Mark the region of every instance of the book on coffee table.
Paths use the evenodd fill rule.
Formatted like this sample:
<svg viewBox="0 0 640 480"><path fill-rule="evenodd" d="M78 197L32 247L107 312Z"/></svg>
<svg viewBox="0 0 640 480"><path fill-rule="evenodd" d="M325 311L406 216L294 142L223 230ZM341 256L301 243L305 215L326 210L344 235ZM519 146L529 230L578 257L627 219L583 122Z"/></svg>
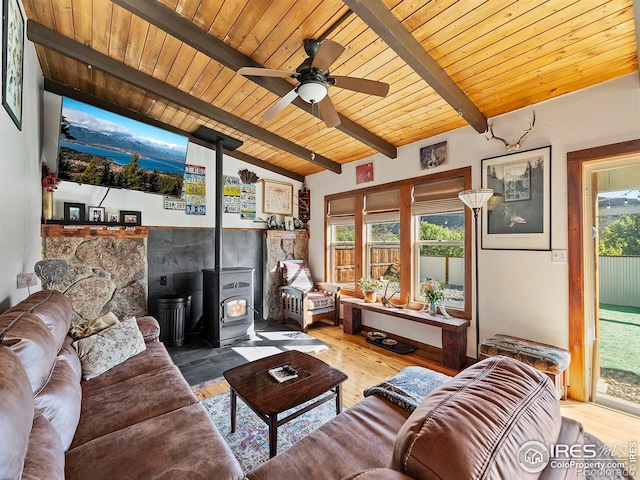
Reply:
<svg viewBox="0 0 640 480"><path fill-rule="evenodd" d="M291 379L299 377L296 370L288 365L284 365L279 367L268 370L269 374L276 380L280 383L284 382Z"/></svg>

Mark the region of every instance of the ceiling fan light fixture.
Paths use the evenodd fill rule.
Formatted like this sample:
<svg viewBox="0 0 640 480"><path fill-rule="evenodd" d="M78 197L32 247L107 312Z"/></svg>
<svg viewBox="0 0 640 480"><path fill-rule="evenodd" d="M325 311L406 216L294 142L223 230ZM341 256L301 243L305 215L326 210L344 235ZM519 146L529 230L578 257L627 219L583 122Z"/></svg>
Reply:
<svg viewBox="0 0 640 480"><path fill-rule="evenodd" d="M327 94L327 87L324 83L317 81L309 81L311 82L306 82L300 85L297 90L298 95L306 102L310 104L318 103L324 99Z"/></svg>

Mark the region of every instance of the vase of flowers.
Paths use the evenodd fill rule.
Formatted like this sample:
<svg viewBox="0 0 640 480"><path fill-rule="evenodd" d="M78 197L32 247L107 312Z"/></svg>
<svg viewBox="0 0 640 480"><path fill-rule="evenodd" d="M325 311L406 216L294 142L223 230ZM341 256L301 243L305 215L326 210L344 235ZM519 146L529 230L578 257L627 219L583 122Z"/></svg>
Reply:
<svg viewBox="0 0 640 480"><path fill-rule="evenodd" d="M376 292L381 289L383 285L381 281L375 279L367 278L360 278L357 283L358 288L363 292L364 298L365 303L375 303L376 299Z"/></svg>
<svg viewBox="0 0 640 480"><path fill-rule="evenodd" d="M53 192L57 187L60 181L57 177L55 172L51 172L47 166L43 164L42 169L42 219L43 223L53 218Z"/></svg>
<svg viewBox="0 0 640 480"><path fill-rule="evenodd" d="M421 311L429 313L431 315L437 315L437 304L443 300L443 293L441 283L430 278L427 278L425 282L420 287L420 291L424 301L423 307Z"/></svg>

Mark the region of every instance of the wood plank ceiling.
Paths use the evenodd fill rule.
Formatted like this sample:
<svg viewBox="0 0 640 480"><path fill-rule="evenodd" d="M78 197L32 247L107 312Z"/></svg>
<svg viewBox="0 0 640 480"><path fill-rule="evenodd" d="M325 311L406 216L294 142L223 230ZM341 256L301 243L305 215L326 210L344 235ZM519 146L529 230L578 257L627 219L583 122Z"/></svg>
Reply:
<svg viewBox="0 0 640 480"><path fill-rule="evenodd" d="M363 19L370 4L386 7L416 42L413 53L428 54L481 116L479 122L468 121L477 129L486 119L636 71L638 64L632 0L442 0L436 1L384 0L150 0L22 0L28 20L27 36L34 41L44 77L53 85L144 116L189 133L204 125L245 142L238 150L239 156L301 177L327 169L340 172L340 166L380 152L393 159L398 147L467 125L467 119L442 98L448 96L434 85L433 89L421 69L415 67L385 35L390 23L368 26ZM365 78L390 83L390 92L384 99L330 86L329 95L343 121L340 128L326 128L315 107L290 105L271 122L260 122L260 117L282 94L283 86L292 89L295 80L264 80L259 84L234 72L233 62L247 60L247 65L292 71L306 58L302 45L305 38L331 39L347 48L330 69L332 74ZM145 6L155 19L136 11L136 4ZM172 25L176 25L174 35L167 33ZM158 18L166 22L160 29Z"/></svg>

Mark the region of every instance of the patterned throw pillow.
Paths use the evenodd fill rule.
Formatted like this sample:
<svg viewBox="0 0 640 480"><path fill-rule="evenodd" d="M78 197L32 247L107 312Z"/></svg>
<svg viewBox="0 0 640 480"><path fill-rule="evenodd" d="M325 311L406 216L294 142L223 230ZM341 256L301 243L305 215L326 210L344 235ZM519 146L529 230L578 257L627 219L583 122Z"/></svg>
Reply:
<svg viewBox="0 0 640 480"><path fill-rule="evenodd" d="M82 366L82 376L85 381L96 377L146 349L144 338L137 325L135 318L130 318L98 333L74 342L73 345L79 356Z"/></svg>
<svg viewBox="0 0 640 480"><path fill-rule="evenodd" d="M120 322L119 321L113 312L108 312L107 314L92 320L79 323L80 324L72 324L69 329L69 333L74 340L79 340L99 332Z"/></svg>

